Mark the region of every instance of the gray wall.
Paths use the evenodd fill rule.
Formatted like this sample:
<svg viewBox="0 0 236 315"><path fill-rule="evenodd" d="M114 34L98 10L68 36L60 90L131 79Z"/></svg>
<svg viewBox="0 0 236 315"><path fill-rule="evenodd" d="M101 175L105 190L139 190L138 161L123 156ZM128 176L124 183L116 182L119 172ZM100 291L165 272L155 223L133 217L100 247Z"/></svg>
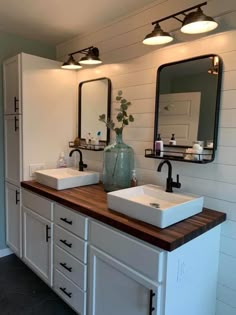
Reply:
<svg viewBox="0 0 236 315"><path fill-rule="evenodd" d="M51 59L56 59L55 56L56 52L55 47L49 45L44 43L32 40L27 39L11 34L4 33L0 33L0 58L1 70L0 82L1 80L0 89L0 250L6 247L5 240L5 207L4 184L4 149L3 126L3 81L2 62L6 59L15 55L21 52L23 52L44 57Z"/></svg>

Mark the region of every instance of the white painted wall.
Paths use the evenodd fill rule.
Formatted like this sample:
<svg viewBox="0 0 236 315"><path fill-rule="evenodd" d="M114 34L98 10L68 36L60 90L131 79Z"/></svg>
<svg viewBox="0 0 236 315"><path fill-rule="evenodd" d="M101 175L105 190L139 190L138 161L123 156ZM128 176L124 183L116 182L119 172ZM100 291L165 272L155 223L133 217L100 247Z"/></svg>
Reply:
<svg viewBox="0 0 236 315"><path fill-rule="evenodd" d="M78 71L78 83L84 80L106 76L111 79L113 88L112 92L113 98L112 111L114 115L115 97L118 90L122 89L125 97L132 102L131 110L136 122L124 129L124 140L134 148L137 173L140 183L151 183L164 185L167 174L163 170L162 174L156 172L159 161L144 158L144 149L152 147L154 119L156 72L160 65L170 62L210 53L218 54L223 58L224 68L221 101L218 148L215 161L211 164L201 165L177 162L173 162L174 175L179 173L182 184L182 190L205 196L205 207L226 212L228 220L223 225L221 236L221 241L217 309L217 315L235 315L236 311L236 163L236 107L235 103L236 93L236 31L234 30L203 37L197 40L174 44L159 49L147 47L140 43L143 37L150 29L150 23L160 16L164 16L198 3L198 1L184 0L180 1L169 0L165 1L156 1L141 11L137 12L98 31L80 38L76 38L57 47L57 57L62 60L66 53L91 45L98 45L105 64L101 66L87 70ZM225 8L230 11L236 8L236 4L234 0L221 1L213 0L208 3L210 15L212 11L217 14ZM102 171L102 153L84 151L84 157L90 168ZM235 21L235 12L227 14L228 21Z"/></svg>

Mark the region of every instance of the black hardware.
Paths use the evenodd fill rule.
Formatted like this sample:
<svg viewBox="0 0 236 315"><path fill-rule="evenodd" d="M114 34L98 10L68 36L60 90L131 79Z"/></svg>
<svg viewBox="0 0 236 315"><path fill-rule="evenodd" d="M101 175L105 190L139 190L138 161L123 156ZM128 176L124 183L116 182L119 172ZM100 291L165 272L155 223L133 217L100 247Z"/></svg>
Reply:
<svg viewBox="0 0 236 315"><path fill-rule="evenodd" d="M68 224L72 225L72 221L70 221L66 218L60 218L61 221L63 221Z"/></svg>
<svg viewBox="0 0 236 315"><path fill-rule="evenodd" d="M201 3L197 5L191 7L187 9L180 11L176 13L160 19L153 22L152 21L152 25L158 24L158 23L166 20L171 18L175 18L177 20L181 22L184 22L180 19L176 17L179 15L183 15L186 16L186 14L184 13L191 11L195 9L198 9L202 7L203 6L207 5L207 2L202 2L204 3Z"/></svg>
<svg viewBox="0 0 236 315"><path fill-rule="evenodd" d="M15 200L16 206L20 200L19 198L18 200L18 197L20 193L20 192L16 190L15 193Z"/></svg>
<svg viewBox="0 0 236 315"><path fill-rule="evenodd" d="M87 164L84 164L83 161L82 153L80 149L76 149L72 150L69 154L70 158L74 152L78 152L80 156L79 167L79 171L83 171L85 167L86 168L87 168Z"/></svg>
<svg viewBox="0 0 236 315"><path fill-rule="evenodd" d="M70 298L72 297L72 293L68 293L66 290L66 288L64 288L60 287L60 289L64 294Z"/></svg>
<svg viewBox="0 0 236 315"><path fill-rule="evenodd" d="M67 271L72 272L72 267L68 267L66 263L61 263L59 264L67 270Z"/></svg>
<svg viewBox="0 0 236 315"><path fill-rule="evenodd" d="M156 294L152 291L154 290L150 290L150 294L149 307L149 315L152 315L152 313L155 309L153 306L153 296L154 298Z"/></svg>
<svg viewBox="0 0 236 315"><path fill-rule="evenodd" d="M16 132L19 128L19 125L18 127L17 122L19 122L19 120L15 115L14 117L14 129Z"/></svg>
<svg viewBox="0 0 236 315"><path fill-rule="evenodd" d="M48 242L51 237L49 234L49 230L51 229L47 224L46 226L46 242Z"/></svg>
<svg viewBox="0 0 236 315"><path fill-rule="evenodd" d="M60 242L67 246L67 247L72 248L72 243L69 243L65 240L60 239Z"/></svg>
<svg viewBox="0 0 236 315"><path fill-rule="evenodd" d="M181 186L181 183L179 181L179 175L177 175L177 182L174 182L172 178L172 166L169 160L163 160L159 165L157 169L158 172L161 172L162 166L165 164L169 165L168 166L168 176L166 180L166 192L173 192L173 187L178 188L182 187Z"/></svg>
<svg viewBox="0 0 236 315"><path fill-rule="evenodd" d="M15 96L14 98L14 110L16 113L19 109L19 107L17 105L19 101Z"/></svg>

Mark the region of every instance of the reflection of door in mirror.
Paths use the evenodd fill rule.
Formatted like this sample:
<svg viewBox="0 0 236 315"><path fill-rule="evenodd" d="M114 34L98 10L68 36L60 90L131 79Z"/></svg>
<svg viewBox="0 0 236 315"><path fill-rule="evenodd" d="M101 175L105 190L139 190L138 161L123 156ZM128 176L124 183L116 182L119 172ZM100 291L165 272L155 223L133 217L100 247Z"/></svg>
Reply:
<svg viewBox="0 0 236 315"><path fill-rule="evenodd" d="M80 139L95 138L99 135L99 140L107 143L109 140L109 134L105 124L99 121L99 115L105 114L108 118L110 114L111 92L111 83L110 79L106 78L101 78L93 80L84 81L80 83L79 88L79 124L78 122L79 137Z"/></svg>
<svg viewBox="0 0 236 315"><path fill-rule="evenodd" d="M191 146L193 142L197 139L198 135L199 119L201 96L201 92L193 92L191 93L181 93L161 94L159 101L159 121L158 123L159 129L158 129L164 144L169 144L169 141L172 134L175 134L175 138L177 145L184 145Z"/></svg>

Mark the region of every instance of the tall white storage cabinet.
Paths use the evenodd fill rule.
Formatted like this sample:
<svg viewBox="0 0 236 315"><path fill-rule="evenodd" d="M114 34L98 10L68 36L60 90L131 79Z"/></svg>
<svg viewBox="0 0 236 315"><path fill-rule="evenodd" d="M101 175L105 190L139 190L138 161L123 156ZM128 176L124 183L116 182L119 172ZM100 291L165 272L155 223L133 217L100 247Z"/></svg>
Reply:
<svg viewBox="0 0 236 315"><path fill-rule="evenodd" d="M7 233L6 238L8 246L19 256L22 257L21 205L21 195L20 182L23 180L28 180L32 179L30 172L30 166L41 165L46 168L54 168L60 151L67 151L67 143L77 135L76 128L77 115L76 94L76 72L62 70L59 62L23 53L6 60L3 64L4 86L5 161L6 213Z"/></svg>

